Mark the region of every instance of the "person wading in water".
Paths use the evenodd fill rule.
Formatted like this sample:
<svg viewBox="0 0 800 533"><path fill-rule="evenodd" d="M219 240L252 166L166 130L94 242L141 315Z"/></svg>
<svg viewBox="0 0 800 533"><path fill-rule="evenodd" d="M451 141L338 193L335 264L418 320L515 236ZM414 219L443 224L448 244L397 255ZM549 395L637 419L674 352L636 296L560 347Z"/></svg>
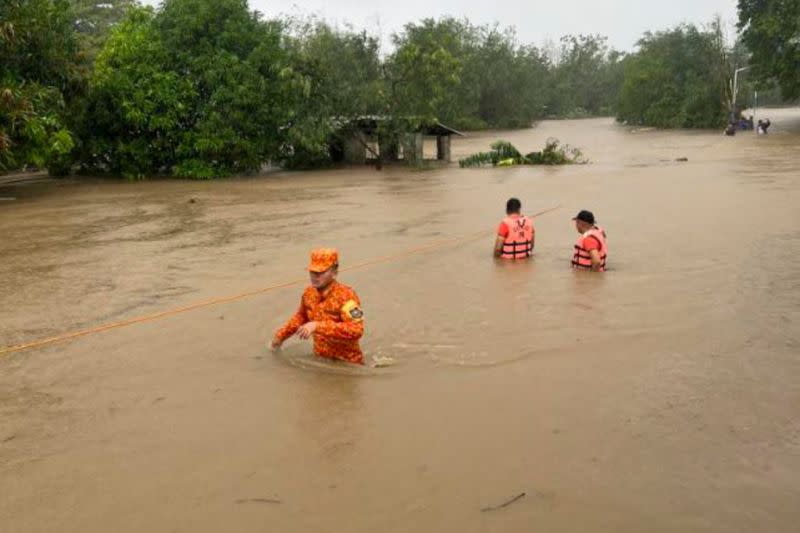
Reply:
<svg viewBox="0 0 800 533"><path fill-rule="evenodd" d="M338 252L334 249L323 248L312 251L310 263L308 267L311 285L303 293L299 308L286 324L275 333L271 345L272 350L278 350L286 340L296 334L301 339L313 338L314 353L320 357L339 360L357 364L364 364L364 357L358 341L364 334L363 314L358 296L353 289L336 281L339 264Z"/></svg>
<svg viewBox="0 0 800 533"><path fill-rule="evenodd" d="M521 214L521 202L516 198L512 198L507 201L506 208L507 215L501 222L498 228L494 249L494 256L506 260L527 259L532 256L535 243L535 230L531 219Z"/></svg>
<svg viewBox="0 0 800 533"><path fill-rule="evenodd" d="M573 268L600 272L605 271L608 253L606 232L596 224L593 212L582 210L573 219L577 231L580 235L574 247L572 262Z"/></svg>

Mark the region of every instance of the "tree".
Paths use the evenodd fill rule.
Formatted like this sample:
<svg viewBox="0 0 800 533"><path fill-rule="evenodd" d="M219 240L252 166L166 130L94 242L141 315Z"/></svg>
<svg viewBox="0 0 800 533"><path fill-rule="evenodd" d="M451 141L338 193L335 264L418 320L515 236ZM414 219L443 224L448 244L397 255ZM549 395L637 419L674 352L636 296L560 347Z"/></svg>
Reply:
<svg viewBox="0 0 800 533"><path fill-rule="evenodd" d="M402 33L394 37L396 50L389 58L385 66L388 99L387 108L403 114L424 117L430 120L437 119L457 128L513 127L528 126L543 114L548 62L534 46L520 46L512 29L503 30L495 26L475 26L464 20L445 18L439 20L427 19L417 24L408 24Z"/></svg>
<svg viewBox="0 0 800 533"><path fill-rule="evenodd" d="M464 24L452 18L446 18L439 21L426 19L417 24L410 23L405 26L403 32L393 36L395 50L385 63L386 88L386 111L395 116L415 116L425 121L442 120L451 120L457 117L460 104L454 97L460 84L464 64L463 35Z"/></svg>
<svg viewBox="0 0 800 533"><path fill-rule="evenodd" d="M297 110L287 131L288 138L282 161L285 165L294 167L326 164L330 162L329 141L339 130L340 125L361 116L379 114L382 110L381 98L382 78L378 39L365 33L334 29L322 22L312 21L293 21L288 25L291 37L287 39L292 70L305 81L303 91L295 91L293 107Z"/></svg>
<svg viewBox="0 0 800 533"><path fill-rule="evenodd" d="M165 173L180 177L209 178L240 172L256 171L267 161L280 159L296 109L296 94L303 92L305 80L291 69L284 46L282 27L276 23L262 20L257 13L249 11L246 0L165 0L158 10L139 8L132 10L127 20L115 28L98 57L91 85L87 126L83 129L89 141L83 151L84 165L89 169L134 177Z"/></svg>
<svg viewBox="0 0 800 533"><path fill-rule="evenodd" d="M621 73L624 54L609 48L606 37L598 35L568 35L561 38L561 46L557 53L558 61L553 60L548 107L550 114L561 116L608 115L613 113L621 86L622 78Z"/></svg>
<svg viewBox="0 0 800 533"><path fill-rule="evenodd" d="M126 20L113 30L97 59L91 83L83 136L86 141L82 156L82 164L86 170L106 172L131 178L171 171L178 160L178 152L185 149L182 144L182 129L192 121L192 102L198 96L189 78L180 75L170 68L169 56L154 24L154 12L150 9L140 8L132 11Z"/></svg>
<svg viewBox="0 0 800 533"><path fill-rule="evenodd" d="M619 121L663 127L708 128L721 126L725 122L730 96L730 67L719 25L702 32L692 25L683 25L669 30L653 34L648 32L638 43L638 51L626 61L623 86L620 97L617 117Z"/></svg>
<svg viewBox="0 0 800 533"><path fill-rule="evenodd" d="M52 173L59 174L69 170L69 154L74 146L73 137L68 127L69 111L85 89L86 70L72 26L68 3L64 0L7 0L0 4L0 77L0 171L31 165L49 168Z"/></svg>
<svg viewBox="0 0 800 533"><path fill-rule="evenodd" d="M480 27L476 46L471 57L466 64L464 78L474 85L477 96L477 116L483 124L493 127L530 127L536 118L540 118L544 114L546 88L548 73L546 60L535 46L518 46L513 30L500 31L496 28Z"/></svg>
<svg viewBox="0 0 800 533"><path fill-rule="evenodd" d="M738 28L742 31L742 40L752 53L752 73L761 80L762 85L769 85L772 80L776 81L785 99L794 99L800 97L800 0L738 0L739 18Z"/></svg>

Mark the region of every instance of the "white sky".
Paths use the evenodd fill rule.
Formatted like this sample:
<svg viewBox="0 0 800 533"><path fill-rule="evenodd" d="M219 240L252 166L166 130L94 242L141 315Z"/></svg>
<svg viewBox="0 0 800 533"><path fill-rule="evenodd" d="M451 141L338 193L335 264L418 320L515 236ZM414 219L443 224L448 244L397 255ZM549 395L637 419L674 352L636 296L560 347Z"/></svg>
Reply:
<svg viewBox="0 0 800 533"><path fill-rule="evenodd" d="M736 20L736 0L506 0L502 2L485 0L249 0L251 9L258 10L269 18L282 14L297 15L317 15L337 27L349 23L358 30L365 29L370 33L381 35L383 43L388 43L390 34L401 29L405 23L428 17L438 18L442 16L466 17L477 24L498 22L501 26L515 26L520 42L540 46L548 39L555 41L564 34L597 33L607 36L611 45L619 50L630 51L643 33L648 30L655 31L668 28L682 22L688 22L700 25L708 22L717 14L721 15L731 34ZM156 5L160 0L143 0L146 4Z"/></svg>

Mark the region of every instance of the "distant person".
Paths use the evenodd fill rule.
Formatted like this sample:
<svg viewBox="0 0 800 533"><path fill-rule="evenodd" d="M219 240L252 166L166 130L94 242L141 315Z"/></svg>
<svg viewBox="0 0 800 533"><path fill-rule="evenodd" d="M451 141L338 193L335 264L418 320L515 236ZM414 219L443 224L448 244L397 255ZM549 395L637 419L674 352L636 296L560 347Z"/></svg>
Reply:
<svg viewBox="0 0 800 533"><path fill-rule="evenodd" d="M736 133L736 128L735 124L731 123L732 124L728 124L728 125L724 131L724 134L728 136L734 136Z"/></svg>
<svg viewBox="0 0 800 533"><path fill-rule="evenodd" d="M354 290L336 280L338 273L338 254L336 250L324 248L312 251L310 263L308 267L311 285L303 293L299 308L286 324L275 333L271 345L272 350L278 350L286 340L296 334L301 339L313 338L313 348L315 355L324 358L335 359L357 364L364 364L364 357L358 342L364 332L363 313L360 307L360 301Z"/></svg>
<svg viewBox="0 0 800 533"><path fill-rule="evenodd" d="M737 126L739 130L744 131L748 130L748 121L746 117L742 115L738 122Z"/></svg>
<svg viewBox="0 0 800 533"><path fill-rule="evenodd" d="M582 209L573 219L577 231L580 235L574 247L572 262L573 268L601 272L605 271L608 252L606 232L597 225L593 213Z"/></svg>
<svg viewBox="0 0 800 533"><path fill-rule="evenodd" d="M494 249L494 256L507 260L527 259L531 257L535 244L535 231L532 220L528 217L521 214L521 202L516 198L512 198L507 201L506 208L506 216L501 222L498 228Z"/></svg>
<svg viewBox="0 0 800 533"><path fill-rule="evenodd" d="M758 128L757 133L760 135L766 135L768 130L771 125L771 121L768 119L764 119L766 120L759 120L758 123Z"/></svg>

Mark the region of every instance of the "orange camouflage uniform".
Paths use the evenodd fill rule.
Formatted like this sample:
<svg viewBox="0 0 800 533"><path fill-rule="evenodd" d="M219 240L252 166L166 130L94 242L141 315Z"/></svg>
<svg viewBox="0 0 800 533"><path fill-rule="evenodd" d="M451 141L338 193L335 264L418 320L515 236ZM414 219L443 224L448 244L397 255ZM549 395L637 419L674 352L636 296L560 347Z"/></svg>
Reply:
<svg viewBox="0 0 800 533"><path fill-rule="evenodd" d="M275 340L282 342L294 335L303 324L313 321L317 322L317 327L314 333L314 353L321 357L341 360L364 365L364 358L358 341L363 335L364 327L359 298L353 289L335 281L321 293L313 287L308 287L302 296L299 309L275 335Z"/></svg>

